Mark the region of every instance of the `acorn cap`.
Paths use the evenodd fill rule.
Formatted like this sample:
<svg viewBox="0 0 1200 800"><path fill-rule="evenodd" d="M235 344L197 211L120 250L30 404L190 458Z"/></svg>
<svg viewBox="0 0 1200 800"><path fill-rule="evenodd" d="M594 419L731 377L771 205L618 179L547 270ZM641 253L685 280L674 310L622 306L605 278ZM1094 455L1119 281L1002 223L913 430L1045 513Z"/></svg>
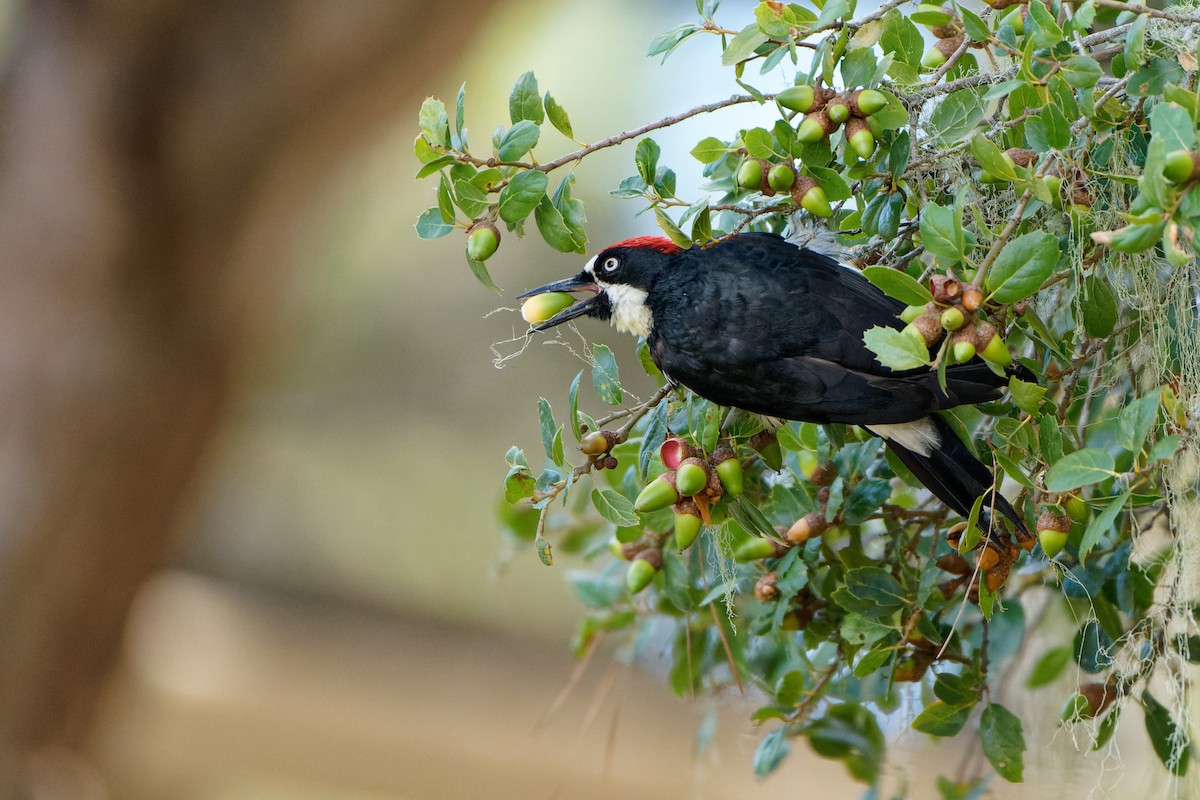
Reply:
<svg viewBox="0 0 1200 800"><path fill-rule="evenodd" d="M779 592L777 585L778 576L776 572L772 571L767 573L761 577L756 583L754 591L755 597L761 602L770 602L778 598Z"/></svg>
<svg viewBox="0 0 1200 800"><path fill-rule="evenodd" d="M643 488L634 502L634 510L640 512L652 512L674 504L681 498L675 486L675 476L670 472L657 477Z"/></svg>

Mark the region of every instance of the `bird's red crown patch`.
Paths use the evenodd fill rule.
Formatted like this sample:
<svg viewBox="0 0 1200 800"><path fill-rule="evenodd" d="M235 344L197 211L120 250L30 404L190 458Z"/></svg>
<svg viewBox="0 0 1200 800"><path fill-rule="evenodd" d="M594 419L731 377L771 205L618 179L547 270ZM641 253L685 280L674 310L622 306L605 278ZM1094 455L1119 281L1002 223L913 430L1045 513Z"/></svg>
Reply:
<svg viewBox="0 0 1200 800"><path fill-rule="evenodd" d="M642 248L651 249L666 254L672 254L680 252L681 248L666 237L656 236L642 236L624 240L611 245L609 249L619 247Z"/></svg>

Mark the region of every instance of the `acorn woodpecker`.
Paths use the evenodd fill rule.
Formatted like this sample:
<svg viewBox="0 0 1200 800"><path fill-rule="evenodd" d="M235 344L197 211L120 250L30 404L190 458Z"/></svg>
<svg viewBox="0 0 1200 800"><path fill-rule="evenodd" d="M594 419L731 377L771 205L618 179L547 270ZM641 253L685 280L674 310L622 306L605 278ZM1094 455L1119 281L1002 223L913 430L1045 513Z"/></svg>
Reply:
<svg viewBox="0 0 1200 800"><path fill-rule="evenodd" d="M743 233L708 247L681 248L663 237L639 237L615 244L591 259L578 275L525 292L522 299L550 292L576 292L590 295L530 329L539 332L584 315L610 321L618 330L646 338L653 361L669 380L715 403L785 420L860 425L881 439L935 496L966 519L979 496L1027 535L1022 517L993 488L993 476L935 411L997 399L1008 380L979 359L946 368L946 392L940 388L935 370L923 368L897 372L881 365L863 342L864 332L875 326L901 328L903 304L882 293L854 269L771 233Z"/></svg>

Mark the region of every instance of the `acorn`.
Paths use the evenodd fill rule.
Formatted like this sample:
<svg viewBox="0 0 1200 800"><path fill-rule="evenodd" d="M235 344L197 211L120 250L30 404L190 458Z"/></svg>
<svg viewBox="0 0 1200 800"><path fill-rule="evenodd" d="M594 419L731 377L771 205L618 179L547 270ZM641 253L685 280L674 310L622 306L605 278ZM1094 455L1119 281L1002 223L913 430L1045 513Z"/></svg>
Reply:
<svg viewBox="0 0 1200 800"><path fill-rule="evenodd" d="M952 343L952 353L955 363L962 364L969 362L976 354L976 347L969 337L959 338L954 339Z"/></svg>
<svg viewBox="0 0 1200 800"><path fill-rule="evenodd" d="M626 585L630 592L635 594L646 588L652 580L662 565L662 551L653 547L640 552L630 565L626 573Z"/></svg>
<svg viewBox="0 0 1200 800"><path fill-rule="evenodd" d="M942 555L936 559L935 564L939 569L954 575L967 575L972 574L973 570L969 563L958 552L953 552Z"/></svg>
<svg viewBox="0 0 1200 800"><path fill-rule="evenodd" d="M735 498L741 495L744 489L744 472L740 461L729 447L720 447L714 453L711 460L719 480L730 497Z"/></svg>
<svg viewBox="0 0 1200 800"><path fill-rule="evenodd" d="M1057 175L1049 174L1039 178L1051 198L1051 204L1056 208L1062 208L1062 179Z"/></svg>
<svg viewBox="0 0 1200 800"><path fill-rule="evenodd" d="M702 529L702 521L699 510L693 501L689 500L682 500L675 505L674 514L674 535L676 546L681 551L687 549L696 539Z"/></svg>
<svg viewBox="0 0 1200 800"><path fill-rule="evenodd" d="M772 571L767 573L758 579L755 585L754 593L756 598L761 602L767 603L777 599L780 594L777 585L778 576L776 572Z"/></svg>
<svg viewBox="0 0 1200 800"><path fill-rule="evenodd" d="M962 327L965 323L965 318L960 308L953 306L944 310L940 316L941 325L945 330L952 331L956 331Z"/></svg>
<svg viewBox="0 0 1200 800"><path fill-rule="evenodd" d="M548 292L530 297L524 300L521 307L521 315L526 322L532 325L540 324L550 319L560 312L573 305L574 299L570 294L559 292Z"/></svg>
<svg viewBox="0 0 1200 800"><path fill-rule="evenodd" d="M1001 562L985 572L984 576L984 580L989 592L996 594L1006 581L1010 571L1011 565L1005 562Z"/></svg>
<svg viewBox="0 0 1200 800"><path fill-rule="evenodd" d="M813 143L824 139L837 130L838 126L824 109L818 109L807 113L797 129L796 140L803 143Z"/></svg>
<svg viewBox="0 0 1200 800"><path fill-rule="evenodd" d="M613 455L609 454L601 460L599 458L597 462L603 469L616 469L618 465L618 460Z"/></svg>
<svg viewBox="0 0 1200 800"><path fill-rule="evenodd" d="M592 431L585 435L582 440L579 448L582 453L586 455L597 456L605 454L615 445L616 435L610 431Z"/></svg>
<svg viewBox="0 0 1200 800"><path fill-rule="evenodd" d="M888 105L888 98L882 92L872 89L865 89L852 92L847 98L847 102L853 115L857 117L870 117Z"/></svg>
<svg viewBox="0 0 1200 800"><path fill-rule="evenodd" d="M812 537L818 536L825 532L829 527L824 514L816 510L795 521L785 534L785 539L794 544L802 544Z"/></svg>
<svg viewBox="0 0 1200 800"><path fill-rule="evenodd" d="M739 186L749 190L758 190L761 186L763 174L763 165L760 160L752 158L747 158L742 164L737 174L737 182Z"/></svg>
<svg viewBox="0 0 1200 800"><path fill-rule="evenodd" d="M839 96L828 103L825 107L825 112L831 121L838 125L845 123L851 118L852 111L850 106L845 97Z"/></svg>
<svg viewBox="0 0 1200 800"><path fill-rule="evenodd" d="M634 510L640 512L652 512L674 504L681 498L675 486L675 474L669 472L657 477L643 488L634 502Z"/></svg>
<svg viewBox="0 0 1200 800"><path fill-rule="evenodd" d="M988 571L995 567L1000 561L1000 556L997 550L989 546L985 545L979 552L977 556L977 565L981 571Z"/></svg>
<svg viewBox="0 0 1200 800"><path fill-rule="evenodd" d="M684 439L675 437L665 439L659 450L660 459L665 467L670 470L676 470L685 459L695 456L697 452L695 448Z"/></svg>
<svg viewBox="0 0 1200 800"><path fill-rule="evenodd" d="M950 9L945 7L940 10L951 15L951 19L940 25L933 25L928 28L936 39L944 39L951 38L963 32L962 22L957 13Z"/></svg>
<svg viewBox="0 0 1200 800"><path fill-rule="evenodd" d="M832 210L824 191L814 180L806 176L799 176L792 188L792 197L803 208L815 216L822 217L828 217L832 215Z"/></svg>
<svg viewBox="0 0 1200 800"><path fill-rule="evenodd" d="M750 438L748 442L749 446L757 451L767 467L773 471L781 471L783 462L782 451L774 431L762 431Z"/></svg>
<svg viewBox="0 0 1200 800"><path fill-rule="evenodd" d="M816 91L812 85L804 84L787 88L776 95L776 101L783 107L796 112L805 113L813 108L816 97Z"/></svg>
<svg viewBox="0 0 1200 800"><path fill-rule="evenodd" d="M698 458L692 457L684 460L676 470L675 479L675 489L681 496L692 497L707 487L709 476L706 462Z"/></svg>
<svg viewBox="0 0 1200 800"><path fill-rule="evenodd" d="M1091 719L1103 713L1115 701L1117 692L1115 683L1111 677L1107 682L1092 682L1081 685L1075 693L1066 702L1061 713L1061 721L1066 722L1072 722L1084 719Z"/></svg>
<svg viewBox="0 0 1200 800"><path fill-rule="evenodd" d="M876 143L875 138L868 124L863 118L854 117L847 122L845 130L846 141L851 150L864 160L868 160L875 151Z"/></svg>
<svg viewBox="0 0 1200 800"><path fill-rule="evenodd" d="M926 347L931 346L939 340L942 334L942 330L939 315L933 315L925 314L908 324L901 332L919 342Z"/></svg>
<svg viewBox="0 0 1200 800"><path fill-rule="evenodd" d="M1002 10L1021 3L1025 0L984 0L985 3L996 10Z"/></svg>
<svg viewBox="0 0 1200 800"><path fill-rule="evenodd" d="M976 325L976 348L978 355L987 361L1000 367L1005 368L1012 365L1012 357L1007 347L999 334L990 324L984 322Z"/></svg>
<svg viewBox="0 0 1200 800"><path fill-rule="evenodd" d="M977 311L982 304L983 300L983 294L981 290L974 286L970 286L964 290L962 295L961 304L966 311L971 312Z"/></svg>
<svg viewBox="0 0 1200 800"><path fill-rule="evenodd" d="M1043 550L1048 557L1052 558L1062 551L1067 541L1071 526L1071 520L1065 515L1051 509L1047 509L1042 511L1038 518L1036 526L1039 541Z"/></svg>
<svg viewBox="0 0 1200 800"><path fill-rule="evenodd" d="M1087 505L1079 495L1070 495L1063 503L1064 509L1074 522L1081 523L1087 522L1091 516Z"/></svg>
<svg viewBox="0 0 1200 800"><path fill-rule="evenodd" d="M734 552L734 560L740 562L746 562L781 556L788 549L785 545L770 539L753 537L747 540L737 547Z"/></svg>
<svg viewBox="0 0 1200 800"><path fill-rule="evenodd" d="M629 557L625 552L623 544L614 534L607 542L607 548L613 556L621 560L629 561Z"/></svg>
<svg viewBox="0 0 1200 800"><path fill-rule="evenodd" d="M802 450L797 455L800 471L803 477L810 480L812 476L819 467L819 461L816 453L808 450Z"/></svg>
<svg viewBox="0 0 1200 800"><path fill-rule="evenodd" d="M469 230L467 245L467 254L470 259L481 262L485 261L497 251L500 240L500 234L496 227L490 222L482 221L477 223Z"/></svg>
<svg viewBox="0 0 1200 800"><path fill-rule="evenodd" d="M796 170L789 164L776 164L772 166L767 174L767 182L770 188L778 192L784 192L789 191L796 179Z"/></svg>
<svg viewBox="0 0 1200 800"><path fill-rule="evenodd" d="M964 40L964 34L960 33L953 37L938 39L932 47L925 53L920 62L923 67L933 70L945 64L961 45Z"/></svg>
<svg viewBox="0 0 1200 800"><path fill-rule="evenodd" d="M1028 6L1022 5L1013 9L1001 16L996 26L997 30L1002 26L1006 24L1012 27L1014 32L1019 36L1025 32L1025 21L1028 11Z"/></svg>
<svg viewBox="0 0 1200 800"><path fill-rule="evenodd" d="M1187 150L1179 149L1166 155L1163 168L1163 175L1166 180L1175 185L1189 183L1200 177L1200 159L1197 158L1197 154Z"/></svg>
<svg viewBox="0 0 1200 800"><path fill-rule="evenodd" d="M923 314L926 310L926 305L909 305L900 313L900 319L906 323L910 323Z"/></svg>

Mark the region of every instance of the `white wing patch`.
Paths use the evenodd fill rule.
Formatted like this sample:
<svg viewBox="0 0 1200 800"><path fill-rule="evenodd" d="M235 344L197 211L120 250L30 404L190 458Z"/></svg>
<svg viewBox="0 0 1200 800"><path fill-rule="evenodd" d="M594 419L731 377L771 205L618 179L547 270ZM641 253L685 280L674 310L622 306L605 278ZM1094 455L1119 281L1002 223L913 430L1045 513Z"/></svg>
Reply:
<svg viewBox="0 0 1200 800"><path fill-rule="evenodd" d="M645 338L649 336L652 325L652 313L646 302L648 294L645 290L622 284L606 284L598 280L597 282L604 290L610 302L612 313L610 321L617 330Z"/></svg>
<svg viewBox="0 0 1200 800"><path fill-rule="evenodd" d="M912 422L895 424L880 424L864 426L870 431L911 451L925 457L930 456L933 450L941 445L941 439L931 419L923 418Z"/></svg>

